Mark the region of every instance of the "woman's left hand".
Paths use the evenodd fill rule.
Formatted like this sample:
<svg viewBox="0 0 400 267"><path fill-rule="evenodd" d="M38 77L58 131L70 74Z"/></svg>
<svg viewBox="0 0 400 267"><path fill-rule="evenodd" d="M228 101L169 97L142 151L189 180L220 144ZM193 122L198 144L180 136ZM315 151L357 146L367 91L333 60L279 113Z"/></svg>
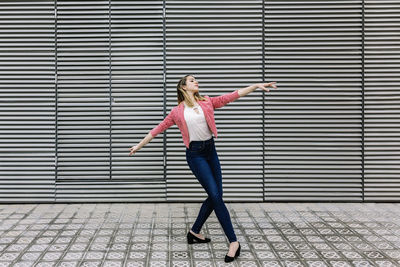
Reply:
<svg viewBox="0 0 400 267"><path fill-rule="evenodd" d="M268 83L259 83L254 85L258 87L256 88L260 88L264 90L265 91L269 92L269 89L265 87L271 87L276 89L278 87L274 84L277 82L272 82Z"/></svg>

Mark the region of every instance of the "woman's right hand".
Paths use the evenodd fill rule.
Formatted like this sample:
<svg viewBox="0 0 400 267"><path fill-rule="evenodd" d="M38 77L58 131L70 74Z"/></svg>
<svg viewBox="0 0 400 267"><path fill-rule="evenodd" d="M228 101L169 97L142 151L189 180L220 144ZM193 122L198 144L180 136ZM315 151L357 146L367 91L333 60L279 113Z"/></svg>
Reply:
<svg viewBox="0 0 400 267"><path fill-rule="evenodd" d="M130 149L131 153L130 151L129 155L130 156L135 153L140 149L138 145L134 145L136 146L132 146Z"/></svg>

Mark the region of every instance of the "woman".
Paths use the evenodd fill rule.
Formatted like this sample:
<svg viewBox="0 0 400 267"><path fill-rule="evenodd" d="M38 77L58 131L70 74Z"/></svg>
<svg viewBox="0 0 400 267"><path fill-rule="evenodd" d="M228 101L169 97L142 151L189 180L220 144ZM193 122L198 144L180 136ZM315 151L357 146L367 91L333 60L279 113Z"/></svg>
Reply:
<svg viewBox="0 0 400 267"><path fill-rule="evenodd" d="M182 138L186 148L186 160L191 170L205 190L208 196L201 206L198 217L187 235L187 240L190 245L195 242L202 243L206 243L212 241L199 234L200 230L213 209L230 243L229 250L225 257L225 262L231 262L240 255L240 245L234 232L229 213L222 199L222 180L221 169L212 134L217 138L217 131L214 119L214 110L220 108L233 101L252 92L258 88L269 91L266 87L270 87L277 88L275 82L255 84L226 94L214 97L202 96L199 93L199 87L198 83L193 75L186 75L177 83L177 91L178 105L174 107L159 125L152 129L146 137L137 145L130 148L129 156L135 153L139 150L156 136L176 123L182 134Z"/></svg>

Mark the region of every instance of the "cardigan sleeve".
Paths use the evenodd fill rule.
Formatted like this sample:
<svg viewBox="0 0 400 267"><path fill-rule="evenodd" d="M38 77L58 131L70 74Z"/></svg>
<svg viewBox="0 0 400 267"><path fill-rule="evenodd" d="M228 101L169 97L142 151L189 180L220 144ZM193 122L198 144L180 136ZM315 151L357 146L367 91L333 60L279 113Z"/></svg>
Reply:
<svg viewBox="0 0 400 267"><path fill-rule="evenodd" d="M150 132L154 139L157 135L163 132L167 129L174 125L175 123L174 118L173 120L172 109L171 112L165 117L163 121L159 123L156 127L153 128Z"/></svg>
<svg viewBox="0 0 400 267"><path fill-rule="evenodd" d="M231 92L218 96L214 97L210 97L211 101L213 105L214 109L223 107L224 106L230 102L231 102L239 98L240 96L237 89L236 91Z"/></svg>

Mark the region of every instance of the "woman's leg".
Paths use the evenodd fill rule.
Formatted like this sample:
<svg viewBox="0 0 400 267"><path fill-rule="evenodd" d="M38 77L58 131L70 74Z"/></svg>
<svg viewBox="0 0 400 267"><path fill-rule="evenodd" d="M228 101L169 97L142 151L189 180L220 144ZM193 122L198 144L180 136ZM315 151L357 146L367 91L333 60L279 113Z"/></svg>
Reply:
<svg viewBox="0 0 400 267"><path fill-rule="evenodd" d="M189 166L193 173L196 177L207 193L211 203L213 207L217 217L224 231L230 242L237 241L236 236L234 232L229 213L223 201L221 193L217 183L214 178L214 175L209 163L205 157L197 156L195 157L189 157L188 162ZM198 221L204 221L206 213Z"/></svg>
<svg viewBox="0 0 400 267"><path fill-rule="evenodd" d="M214 209L213 206L212 202L209 196L203 202L196 220L193 225L191 229L194 233L200 233L200 231L205 222Z"/></svg>
<svg viewBox="0 0 400 267"><path fill-rule="evenodd" d="M201 207L197 218L191 229L194 233L199 233L202 227L207 219L214 209L212 202L210 198L211 197L207 197L204 202L203 202ZM223 194L222 181L222 175L221 168L218 156L214 147L211 152L211 156L208 160L208 162L211 168L214 178L215 181L218 187L219 193L222 198Z"/></svg>

